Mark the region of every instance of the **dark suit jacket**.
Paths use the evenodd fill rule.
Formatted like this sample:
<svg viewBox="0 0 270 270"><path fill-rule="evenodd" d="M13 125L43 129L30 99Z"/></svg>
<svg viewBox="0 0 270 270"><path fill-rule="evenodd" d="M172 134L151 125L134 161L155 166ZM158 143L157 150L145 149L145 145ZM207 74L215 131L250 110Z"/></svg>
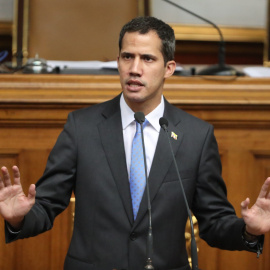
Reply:
<svg viewBox="0 0 270 270"><path fill-rule="evenodd" d="M137 218L134 222L123 140L119 100L119 96L110 101L70 113L66 124L49 157L45 172L37 184L37 195L36 204L25 218L23 229L16 239L33 236L50 229L56 216L66 208L73 190L76 195L74 232L66 259L65 269L79 270L88 269L108 270L113 268L135 270L143 269L146 261L146 242L148 227L147 199L144 193ZM246 249L241 237L241 231L244 225L243 220L236 217L234 209L226 199L226 188L221 175L221 165L217 145L211 125L188 114L165 101L165 116L169 122L169 130L179 135L177 140L170 138L179 168L188 202L199 223L200 235L209 245L230 250L239 250ZM161 130L149 177L150 194L152 207L152 220L154 244L153 264L156 270L182 270L189 269L184 236L187 214L165 131ZM14 240L7 234L7 241Z"/></svg>

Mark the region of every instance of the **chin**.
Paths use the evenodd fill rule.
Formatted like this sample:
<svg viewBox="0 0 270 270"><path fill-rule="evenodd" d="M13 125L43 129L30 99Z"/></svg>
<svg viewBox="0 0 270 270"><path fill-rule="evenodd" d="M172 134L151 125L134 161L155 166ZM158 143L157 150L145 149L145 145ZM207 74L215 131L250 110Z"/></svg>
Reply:
<svg viewBox="0 0 270 270"><path fill-rule="evenodd" d="M138 97L127 97L128 101L132 103L136 103L137 104L145 102L144 101L144 100Z"/></svg>
<svg viewBox="0 0 270 270"><path fill-rule="evenodd" d="M127 90L122 93L124 93L124 97L129 100L138 100L138 101L142 99L141 93L139 92L135 92L127 91Z"/></svg>

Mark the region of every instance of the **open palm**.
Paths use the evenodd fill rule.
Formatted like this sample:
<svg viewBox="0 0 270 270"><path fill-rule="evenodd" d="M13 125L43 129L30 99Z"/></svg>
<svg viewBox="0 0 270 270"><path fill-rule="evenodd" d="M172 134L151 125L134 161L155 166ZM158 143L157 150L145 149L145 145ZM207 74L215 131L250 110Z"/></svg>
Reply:
<svg viewBox="0 0 270 270"><path fill-rule="evenodd" d="M248 208L250 201L248 197L245 201L244 200L241 204L241 210L242 216L246 224L246 228L249 233L256 235L260 235L270 231L270 195L269 191L270 187L270 177L268 177L264 183L262 187L259 195L254 205L250 208Z"/></svg>
<svg viewBox="0 0 270 270"><path fill-rule="evenodd" d="M8 171L6 167L1 168L2 173L2 177L0 177L0 214L6 221L10 223L12 227L16 227L20 224L24 217L31 209L35 201L35 196L36 192L35 189L35 185L30 185L28 193L28 197L24 194L20 180L20 175L18 167L15 166L12 168L14 177L14 183L12 184L10 176Z"/></svg>

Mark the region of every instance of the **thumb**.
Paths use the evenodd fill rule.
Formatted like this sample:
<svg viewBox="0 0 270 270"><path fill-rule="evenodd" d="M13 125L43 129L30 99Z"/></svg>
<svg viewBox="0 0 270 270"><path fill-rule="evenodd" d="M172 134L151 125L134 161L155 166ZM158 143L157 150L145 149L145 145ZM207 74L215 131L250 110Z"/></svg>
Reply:
<svg viewBox="0 0 270 270"><path fill-rule="evenodd" d="M245 199L245 200L241 202L241 208L242 216L247 210L248 212L248 207L250 203L250 199L248 198Z"/></svg>
<svg viewBox="0 0 270 270"><path fill-rule="evenodd" d="M35 202L36 190L36 186L33 184L31 184L29 188L28 194L28 198L31 204L33 205Z"/></svg>

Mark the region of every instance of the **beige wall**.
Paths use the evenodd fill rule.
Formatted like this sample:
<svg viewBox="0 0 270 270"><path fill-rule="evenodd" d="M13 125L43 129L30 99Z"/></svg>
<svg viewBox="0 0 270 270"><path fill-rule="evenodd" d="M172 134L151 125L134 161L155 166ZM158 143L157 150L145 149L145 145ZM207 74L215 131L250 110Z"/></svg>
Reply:
<svg viewBox="0 0 270 270"><path fill-rule="evenodd" d="M205 0L201 1L191 0L174 1L175 3L211 21L220 26L240 27L249 28L266 28L267 8L267 4L270 0L225 0L227 1L219 0ZM202 25L207 23L183 11L178 9L170 4L165 2L162 0L151 0L151 10L153 15L167 22L192 25Z"/></svg>

